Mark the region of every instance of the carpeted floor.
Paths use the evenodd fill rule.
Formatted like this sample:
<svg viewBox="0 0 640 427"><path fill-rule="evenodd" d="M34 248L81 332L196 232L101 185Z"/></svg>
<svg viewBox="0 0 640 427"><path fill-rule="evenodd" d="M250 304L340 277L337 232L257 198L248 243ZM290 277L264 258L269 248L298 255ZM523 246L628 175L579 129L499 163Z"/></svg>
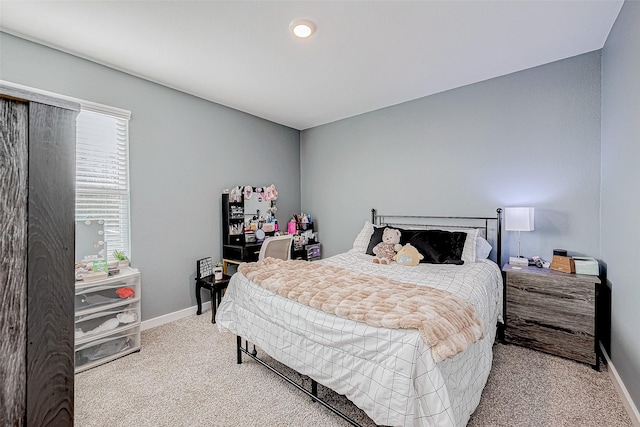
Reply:
<svg viewBox="0 0 640 427"><path fill-rule="evenodd" d="M333 427L350 425L333 413L322 407L262 366L251 360L236 365L235 336L219 333L208 312L201 316L192 316L143 332L141 351L75 376L75 426L86 426L294 426ZM497 344L494 349L494 365L479 406L469 422L468 426L632 426L605 369L598 373L588 366L515 346ZM320 386L319 394L329 399L364 426L375 426L373 422L347 400ZM291 377L301 380L297 374L291 373Z"/></svg>

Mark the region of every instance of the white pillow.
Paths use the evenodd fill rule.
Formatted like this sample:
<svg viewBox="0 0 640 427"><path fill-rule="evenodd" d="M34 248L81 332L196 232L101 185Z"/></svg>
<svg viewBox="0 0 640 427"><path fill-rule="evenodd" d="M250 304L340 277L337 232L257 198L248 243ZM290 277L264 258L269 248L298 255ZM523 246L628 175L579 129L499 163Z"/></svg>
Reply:
<svg viewBox="0 0 640 427"><path fill-rule="evenodd" d="M492 247L487 240L480 236L477 236L476 243L476 259L487 259L489 256L492 249Z"/></svg>
<svg viewBox="0 0 640 427"><path fill-rule="evenodd" d="M366 253L371 237L373 233L374 229L373 225L368 221L366 221L362 229L356 237L353 243L352 251L360 253Z"/></svg>
<svg viewBox="0 0 640 427"><path fill-rule="evenodd" d="M431 226L427 226L427 229L432 230L454 231L467 233L467 237L465 241L461 258L465 263L475 263L477 258L476 251L477 241L479 229L462 228L451 227Z"/></svg>
<svg viewBox="0 0 640 427"><path fill-rule="evenodd" d="M476 263L476 243L478 235L478 229L468 229L466 230L460 230L466 232L467 236L463 250L462 256L462 260L466 263Z"/></svg>

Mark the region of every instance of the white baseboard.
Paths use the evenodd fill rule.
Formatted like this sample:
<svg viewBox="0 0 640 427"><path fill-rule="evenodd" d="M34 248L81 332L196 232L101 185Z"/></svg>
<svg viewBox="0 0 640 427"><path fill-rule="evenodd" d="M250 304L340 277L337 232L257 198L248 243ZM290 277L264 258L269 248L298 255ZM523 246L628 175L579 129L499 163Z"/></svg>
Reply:
<svg viewBox="0 0 640 427"><path fill-rule="evenodd" d="M141 322L141 331L149 329L163 325L197 313L197 306L193 306L188 308L144 321ZM202 303L202 310L203 314L209 310L211 306L211 302L207 301Z"/></svg>
<svg viewBox="0 0 640 427"><path fill-rule="evenodd" d="M606 360L608 367L608 371L612 381L625 407L634 427L640 427L640 413L634 403L617 371L611 361L606 351L602 345L602 343L600 343L601 352Z"/></svg>

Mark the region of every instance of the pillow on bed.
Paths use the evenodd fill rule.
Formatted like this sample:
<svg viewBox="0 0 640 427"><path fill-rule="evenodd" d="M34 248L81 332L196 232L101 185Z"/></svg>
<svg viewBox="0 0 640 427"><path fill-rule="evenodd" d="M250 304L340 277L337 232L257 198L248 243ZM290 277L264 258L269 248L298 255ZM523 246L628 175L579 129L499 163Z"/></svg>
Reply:
<svg viewBox="0 0 640 427"><path fill-rule="evenodd" d="M373 226L373 233L371 234L367 249L366 250L366 254L371 255L376 255L373 253L373 249L378 243L382 242L382 236L385 228L396 229L401 231L401 234L404 230L398 227L390 226ZM401 241L401 244L403 245L407 242Z"/></svg>
<svg viewBox="0 0 640 427"><path fill-rule="evenodd" d="M406 237L406 241L416 248L425 258L420 261L421 263L444 264L456 264L460 265L465 262L462 258L465 242L468 238L468 234L460 231L428 230L418 230L408 231L408 230L403 233Z"/></svg>
<svg viewBox="0 0 640 427"><path fill-rule="evenodd" d="M477 236L476 243L476 260L481 259L487 259L491 253L492 247L487 240L480 236Z"/></svg>
<svg viewBox="0 0 640 427"><path fill-rule="evenodd" d="M468 263L472 263L476 262L477 257L476 253L477 239L480 230L476 228L467 228L445 227L440 226L436 227L428 226L427 229L430 230L439 230L457 232L462 232L467 233L467 237L464 248L462 256L462 260Z"/></svg>
<svg viewBox="0 0 640 427"><path fill-rule="evenodd" d="M374 228L370 221L366 221L362 229L356 237L353 243L352 250L359 253L366 253Z"/></svg>

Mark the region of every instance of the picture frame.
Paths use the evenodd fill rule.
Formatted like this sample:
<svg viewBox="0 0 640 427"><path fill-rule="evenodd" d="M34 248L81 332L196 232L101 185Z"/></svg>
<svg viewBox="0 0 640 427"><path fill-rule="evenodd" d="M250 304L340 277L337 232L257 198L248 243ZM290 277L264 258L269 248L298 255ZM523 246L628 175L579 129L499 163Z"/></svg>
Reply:
<svg viewBox="0 0 640 427"><path fill-rule="evenodd" d="M213 263L211 257L207 257L197 261L197 278L199 279L213 275Z"/></svg>

